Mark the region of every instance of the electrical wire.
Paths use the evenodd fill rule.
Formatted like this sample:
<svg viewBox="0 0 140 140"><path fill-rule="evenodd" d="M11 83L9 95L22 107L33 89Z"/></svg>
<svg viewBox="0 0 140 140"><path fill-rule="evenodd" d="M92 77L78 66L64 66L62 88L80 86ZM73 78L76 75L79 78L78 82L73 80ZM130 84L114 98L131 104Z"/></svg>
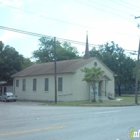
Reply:
<svg viewBox="0 0 140 140"><path fill-rule="evenodd" d="M55 37L51 36L45 35L32 32L25 31L17 29L7 27L1 26L0 25L0 29L5 30L6 30L19 33L32 36L41 37L45 37L49 39L53 39ZM86 43L73 40L66 39L62 38L56 37L58 40L65 41L76 44L80 45L84 45L85 47ZM95 46L99 48L99 46L102 46L99 44L89 44L89 46L95 47ZM123 51L130 52L137 52L139 51L133 50L125 50Z"/></svg>
<svg viewBox="0 0 140 140"><path fill-rule="evenodd" d="M12 28L1 26L0 25L0 29L11 31L24 34L38 37L45 37L49 39L52 39L53 37L54 36L50 36L36 33L32 32L26 31L21 30ZM80 45L85 45L86 43L78 41L66 39L62 38L56 37L58 40L71 42L72 43ZM99 44L89 44L89 46L99 46Z"/></svg>
<svg viewBox="0 0 140 140"><path fill-rule="evenodd" d="M77 0L74 0L77 2L84 5L92 8L97 9L104 12L114 15L118 16L120 18L126 19L132 22L137 22L133 20L125 17L121 15L108 11L98 7L91 5L93 6L90 5Z"/></svg>
<svg viewBox="0 0 140 140"><path fill-rule="evenodd" d="M99 4L100 5L108 8L119 12L127 15L130 15L130 13L127 13L127 12L116 9L113 7L111 7L107 5L105 5L101 3L91 0L88 0L93 3L93 2Z"/></svg>
<svg viewBox="0 0 140 140"><path fill-rule="evenodd" d="M60 20L53 18L48 17L41 15L36 14L32 12L26 10L22 10L18 8L12 6L6 5L5 4L6 7L13 8L17 10L25 12L31 14L44 18L52 20L56 20L56 21L65 23L70 24L74 24L72 25L83 27L83 28L96 29L88 26L85 26L73 23L72 23L65 21ZM125 33L113 32L119 34L123 34ZM114 14L108 11L108 13L115 15ZM75 0L76 2L81 3L81 2ZM93 6L88 5L88 6L93 7ZM103 11L103 10L99 8L99 9ZM129 19L127 18L127 20L131 20ZM1 1L0 3L2 4ZM125 18L127 17L122 17ZM84 4L83 2L82 4ZM120 16L119 14L118 16ZM133 20L133 22L134 22L134 21ZM127 33L127 35L128 35L128 34Z"/></svg>
<svg viewBox="0 0 140 140"><path fill-rule="evenodd" d="M133 3L129 3L125 1L121 0L121 2L126 3L124 4L130 5L138 9L139 9L140 9L140 7L137 6L132 4ZM140 11L140 10L139 10L139 11Z"/></svg>
<svg viewBox="0 0 140 140"><path fill-rule="evenodd" d="M35 15L39 17L47 19L52 20L63 23L68 24L69 24L80 27L85 28L92 29L96 29L92 27L91 27L78 24L70 22L57 19L50 17L45 16L43 15L39 15L33 12L28 11L26 10L22 10L16 7L12 6L11 6L4 4L4 6L14 9L24 12L28 13L29 14ZM121 15L114 13L112 13L108 11L102 9L94 6L94 7L94 8L98 9L102 11L108 12L110 14L117 15L119 17L123 18L124 20L124 18L128 20L132 21L132 20ZM88 6L93 7L93 6L91 6L87 4L80 2L76 0L75 1L77 2ZM108 8L112 9L114 8L112 8L108 6L107 5ZM106 5L100 4L101 5L105 6ZM90 0L88 1L92 1L92 2L94 1ZM0 3L3 4L1 1ZM124 13L127 14L129 13ZM122 12L121 10L120 12ZM134 20L133 22L135 22Z"/></svg>
<svg viewBox="0 0 140 140"><path fill-rule="evenodd" d="M130 9L134 11L134 10L138 12L140 12L140 10L137 10L129 5L125 5L125 3L118 3L118 0L117 2L112 0L109 1L123 7L124 9L124 7L130 10Z"/></svg>
<svg viewBox="0 0 140 140"><path fill-rule="evenodd" d="M74 23L66 21L60 20L61 19L57 19L50 17L48 17L43 15L39 15L33 12L28 11L26 10L22 10L13 6L11 6L4 4L4 6L18 10L29 14L35 15L39 17L47 19L52 20L66 24L70 24L76 26L90 29L95 29L92 27L86 26ZM2 4L1 1L0 4Z"/></svg>

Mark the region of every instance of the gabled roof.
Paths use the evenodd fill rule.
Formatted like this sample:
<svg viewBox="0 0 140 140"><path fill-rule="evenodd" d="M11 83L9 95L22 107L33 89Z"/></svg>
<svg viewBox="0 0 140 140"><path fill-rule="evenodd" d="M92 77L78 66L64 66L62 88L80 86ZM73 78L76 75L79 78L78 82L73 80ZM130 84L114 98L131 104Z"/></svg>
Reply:
<svg viewBox="0 0 140 140"><path fill-rule="evenodd" d="M49 62L47 63L35 64L17 73L11 76L14 77L31 76L40 75L49 75L54 74L54 62ZM59 61L58 60L56 64L57 66L57 74L71 73L75 73L77 69L78 69L85 65L91 61L93 61L95 59L99 60L95 57L91 57L87 59L84 59L84 58L69 60ZM114 74L105 64L102 65L104 65Z"/></svg>
<svg viewBox="0 0 140 140"><path fill-rule="evenodd" d="M103 79L101 80L105 79L109 81L111 81L111 80L107 75L103 75L101 79Z"/></svg>
<svg viewBox="0 0 140 140"><path fill-rule="evenodd" d="M54 74L54 62L49 62L47 63L35 64L17 73L13 75L12 76L12 77L16 77L27 76L39 75ZM92 58L86 59L81 58L79 59L66 60L62 61L57 61L56 66L57 64L57 72L58 74L67 73L75 73L77 69L83 66L89 62L95 59L93 56Z"/></svg>

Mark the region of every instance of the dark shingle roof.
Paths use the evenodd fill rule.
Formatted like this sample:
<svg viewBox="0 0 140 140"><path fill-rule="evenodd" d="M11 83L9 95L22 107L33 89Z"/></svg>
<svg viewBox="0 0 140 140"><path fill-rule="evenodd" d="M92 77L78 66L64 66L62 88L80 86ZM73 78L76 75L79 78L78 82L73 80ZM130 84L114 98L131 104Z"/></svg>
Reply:
<svg viewBox="0 0 140 140"><path fill-rule="evenodd" d="M17 73L11 76L14 77L29 76L41 75L52 74L54 73L54 62L49 62L47 63L35 64ZM57 72L58 74L65 73L72 73L76 72L77 69L83 66L88 63L94 59L96 58L92 57L87 59L80 58L82 59L76 59L70 60L58 61L57 64Z"/></svg>

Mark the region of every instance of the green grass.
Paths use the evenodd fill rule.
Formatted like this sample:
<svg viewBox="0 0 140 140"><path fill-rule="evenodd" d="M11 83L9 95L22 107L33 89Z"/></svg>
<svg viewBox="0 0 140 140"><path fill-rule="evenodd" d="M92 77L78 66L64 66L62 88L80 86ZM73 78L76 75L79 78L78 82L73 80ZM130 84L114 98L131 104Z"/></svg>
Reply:
<svg viewBox="0 0 140 140"><path fill-rule="evenodd" d="M61 102L53 103L55 102L45 104L51 106L126 106L135 105L135 96L133 95L124 95L120 96L117 96L116 99L122 99L121 101L111 100L99 102L82 101L73 101ZM140 97L139 95L138 100L140 103Z"/></svg>

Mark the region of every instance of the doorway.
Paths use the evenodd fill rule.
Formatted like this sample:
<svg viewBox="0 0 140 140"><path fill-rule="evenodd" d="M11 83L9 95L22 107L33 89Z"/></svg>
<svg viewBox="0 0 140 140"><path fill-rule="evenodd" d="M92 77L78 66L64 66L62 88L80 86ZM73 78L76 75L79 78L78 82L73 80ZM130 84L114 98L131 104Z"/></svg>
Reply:
<svg viewBox="0 0 140 140"><path fill-rule="evenodd" d="M8 90L6 89L8 88L4 87L4 93Z"/></svg>

